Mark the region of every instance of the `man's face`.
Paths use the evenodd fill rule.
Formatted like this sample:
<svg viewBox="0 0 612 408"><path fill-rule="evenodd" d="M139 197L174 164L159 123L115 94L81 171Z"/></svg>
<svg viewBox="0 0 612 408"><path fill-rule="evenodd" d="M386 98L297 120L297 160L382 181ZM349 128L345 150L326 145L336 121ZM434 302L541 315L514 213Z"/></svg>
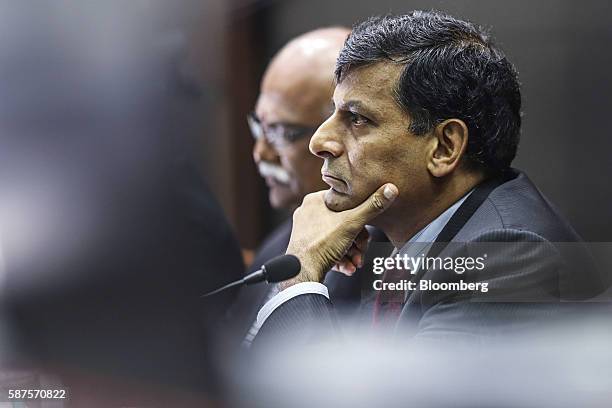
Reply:
<svg viewBox="0 0 612 408"><path fill-rule="evenodd" d="M310 151L325 160L321 171L323 179L331 188L325 193L325 202L329 209L339 211L355 207L362 202L379 187L388 182L394 183L399 188L399 197L385 214L392 214L399 208L419 208L431 188L431 180L426 165L429 135L417 136L409 132L410 118L394 99L394 91L402 69L402 65L389 62L382 62L357 68L349 72L335 90L333 98L335 106L335 113L323 123L311 139Z"/></svg>
<svg viewBox="0 0 612 408"><path fill-rule="evenodd" d="M260 137L255 143L253 150L253 157L266 181L269 191L269 201L273 208L289 208L299 205L305 194L326 188L320 177L321 159L311 154L308 149L310 137L314 130L291 143L286 143L281 146L275 146L267 141L265 137ZM290 128L295 126L315 129L323 120L322 107L328 105L329 93L323 101L316 99L308 101L300 100L295 102L295 94L291 92L283 92L265 91L260 94L256 107L256 115L265 127L286 126ZM301 90L305 93L310 91Z"/></svg>

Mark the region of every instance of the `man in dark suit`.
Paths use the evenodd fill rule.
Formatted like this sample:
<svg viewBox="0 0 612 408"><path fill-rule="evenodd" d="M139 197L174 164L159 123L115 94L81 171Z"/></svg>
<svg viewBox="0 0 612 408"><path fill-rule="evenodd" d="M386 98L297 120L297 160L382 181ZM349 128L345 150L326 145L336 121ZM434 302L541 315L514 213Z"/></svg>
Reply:
<svg viewBox="0 0 612 408"><path fill-rule="evenodd" d="M324 159L322 175L331 189L306 196L301 207L294 214L293 232L286 252L298 256L303 269L295 278L280 284L282 292L263 307L258 316L259 333L254 343L264 345L269 337L292 335L296 339L311 339L314 326L330 329L334 322L333 307L321 282L330 266L337 264L346 273L354 272L361 263L367 237L363 226L368 223L384 231L397 250L391 256L449 260L457 265L469 257L483 261L483 268L468 270L432 263L404 269L389 264L377 285L382 289L374 304L374 324L388 323L413 337L425 339L454 337L468 340L495 337L528 322L539 323L549 318L561 299L584 299L597 294L604 287L601 279L590 265L590 258L575 232L523 173L510 168L518 147L521 121L521 97L516 70L480 27L437 12L415 12L401 16L370 19L354 27L341 52L336 65L335 113L312 135L310 152ZM399 290L387 283L403 284Z"/></svg>

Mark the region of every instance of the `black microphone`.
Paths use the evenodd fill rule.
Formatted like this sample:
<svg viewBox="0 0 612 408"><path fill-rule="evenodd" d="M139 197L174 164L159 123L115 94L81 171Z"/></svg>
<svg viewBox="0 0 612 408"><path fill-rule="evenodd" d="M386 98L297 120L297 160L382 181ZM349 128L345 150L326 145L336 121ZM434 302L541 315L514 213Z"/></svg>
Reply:
<svg viewBox="0 0 612 408"><path fill-rule="evenodd" d="M299 259L293 255L282 255L274 258L262 265L260 269L250 274L239 280L230 283L224 286L201 296L202 297L207 297L218 293L235 286L249 285L261 282L265 280L269 283L274 283L283 281L291 278L295 276L300 272L301 266Z"/></svg>

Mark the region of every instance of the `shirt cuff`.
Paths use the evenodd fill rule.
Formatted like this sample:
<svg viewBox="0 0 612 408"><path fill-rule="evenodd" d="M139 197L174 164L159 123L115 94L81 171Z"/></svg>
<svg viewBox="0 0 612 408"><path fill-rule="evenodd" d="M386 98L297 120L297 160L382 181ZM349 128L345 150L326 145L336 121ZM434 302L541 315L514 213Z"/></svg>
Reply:
<svg viewBox="0 0 612 408"><path fill-rule="evenodd" d="M256 323L258 330L274 310L287 301L299 295L306 294L319 294L325 296L328 300L329 298L328 288L323 284L316 282L303 282L291 286L281 291L264 304L258 313Z"/></svg>

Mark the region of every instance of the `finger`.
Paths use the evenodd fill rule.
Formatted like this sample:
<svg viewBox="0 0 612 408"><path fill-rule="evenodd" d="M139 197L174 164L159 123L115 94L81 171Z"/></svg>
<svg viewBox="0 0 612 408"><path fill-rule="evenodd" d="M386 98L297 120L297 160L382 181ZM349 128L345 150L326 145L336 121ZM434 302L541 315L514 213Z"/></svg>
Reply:
<svg viewBox="0 0 612 408"><path fill-rule="evenodd" d="M347 252L340 260L338 264L341 270L352 270L357 268L358 266L357 262L354 260L360 252L353 245Z"/></svg>
<svg viewBox="0 0 612 408"><path fill-rule="evenodd" d="M361 267L362 265L363 255L363 251L361 250L353 243L353 244L347 253L345 257L346 258L357 268Z"/></svg>
<svg viewBox="0 0 612 408"><path fill-rule="evenodd" d="M356 222L360 225L364 225L373 218L386 210L398 196L399 192L396 186L391 183L387 183L379 188L367 199L363 203L351 210L347 211L349 214L349 220Z"/></svg>
<svg viewBox="0 0 612 408"><path fill-rule="evenodd" d="M354 274L357 269L355 265L350 261L345 258L339 262L337 271L344 274L345 275L350 276Z"/></svg>
<svg viewBox="0 0 612 408"><path fill-rule="evenodd" d="M360 268L363 264L363 255L360 253L358 253L351 258L351 260L353 264L356 268Z"/></svg>
<svg viewBox="0 0 612 408"><path fill-rule="evenodd" d="M369 236L370 238L369 232L364 227L361 232L357 235L353 244L354 245L363 253L366 252L369 242Z"/></svg>
<svg viewBox="0 0 612 408"><path fill-rule="evenodd" d="M323 201L324 197L325 194L327 190L320 190L322 191L318 191L310 193L304 196L304 197L300 206L310 202L314 202Z"/></svg>
<svg viewBox="0 0 612 408"><path fill-rule="evenodd" d="M344 257L341 261L335 264L331 269L334 271L348 275L352 274L352 270L356 270L356 267L350 259L346 257Z"/></svg>

